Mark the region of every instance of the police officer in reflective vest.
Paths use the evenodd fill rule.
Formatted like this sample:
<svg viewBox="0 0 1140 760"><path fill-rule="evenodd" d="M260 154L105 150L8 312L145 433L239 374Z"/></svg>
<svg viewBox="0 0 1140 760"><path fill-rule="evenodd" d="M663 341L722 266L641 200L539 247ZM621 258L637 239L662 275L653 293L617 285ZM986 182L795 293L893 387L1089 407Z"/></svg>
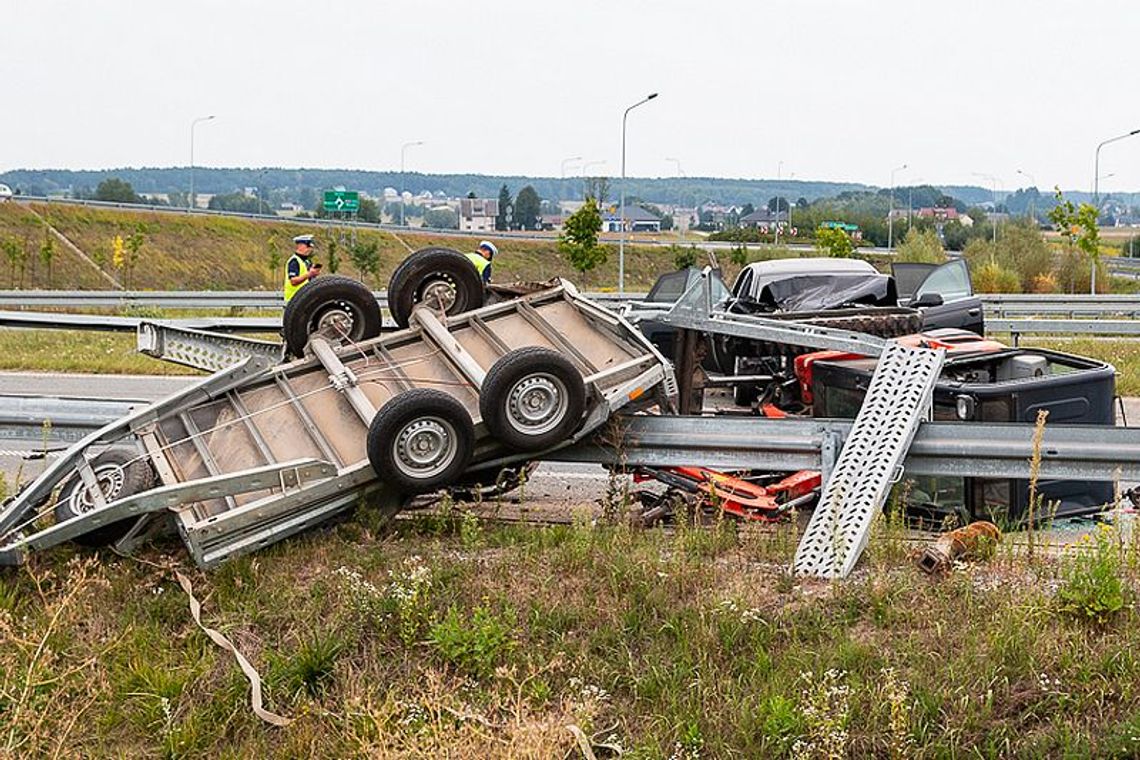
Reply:
<svg viewBox="0 0 1140 760"><path fill-rule="evenodd" d="M497 249L495 245L489 241L481 241L476 252L466 254L467 257L475 267L481 278L484 283L489 283L491 279L492 260L497 253Z"/></svg>
<svg viewBox="0 0 1140 760"><path fill-rule="evenodd" d="M321 263L311 263L314 245L313 235L300 235L293 238L295 246L295 252L287 262L284 283L284 300L287 304L302 286L320 274Z"/></svg>

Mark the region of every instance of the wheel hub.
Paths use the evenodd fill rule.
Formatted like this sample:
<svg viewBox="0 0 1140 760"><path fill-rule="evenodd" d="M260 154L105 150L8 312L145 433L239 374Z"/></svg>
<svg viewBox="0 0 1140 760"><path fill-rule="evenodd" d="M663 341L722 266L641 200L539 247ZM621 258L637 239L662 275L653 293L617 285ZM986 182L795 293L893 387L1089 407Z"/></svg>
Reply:
<svg viewBox="0 0 1140 760"><path fill-rule="evenodd" d="M318 314L309 332L321 334L336 340L353 337L353 329L356 323L354 310L347 304L338 301Z"/></svg>
<svg viewBox="0 0 1140 760"><path fill-rule="evenodd" d="M456 437L454 429L448 422L436 417L428 417L415 420L403 428L393 444L397 461L405 473L422 478L431 477L445 469L455 457Z"/></svg>
<svg viewBox="0 0 1140 760"><path fill-rule="evenodd" d="M517 428L531 434L540 434L551 429L560 423L567 406L567 396L565 387L559 379L551 375L538 374L526 377L514 386L508 400L508 409L511 421Z"/></svg>
<svg viewBox="0 0 1140 760"><path fill-rule="evenodd" d="M125 481L125 476L123 468L117 464L96 469L94 474L105 501L113 501L122 488ZM80 485L69 499L71 511L76 515L89 513L97 508L98 503L90 486Z"/></svg>
<svg viewBox="0 0 1140 760"><path fill-rule="evenodd" d="M437 278L429 281L421 290L421 302L430 308L447 313L456 302L457 294L455 283L447 278Z"/></svg>

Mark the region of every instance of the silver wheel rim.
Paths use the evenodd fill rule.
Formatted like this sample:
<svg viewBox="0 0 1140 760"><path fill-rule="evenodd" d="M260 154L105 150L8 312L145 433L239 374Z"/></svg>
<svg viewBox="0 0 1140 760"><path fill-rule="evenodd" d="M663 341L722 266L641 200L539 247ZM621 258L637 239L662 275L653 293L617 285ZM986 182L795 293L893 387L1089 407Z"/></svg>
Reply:
<svg viewBox="0 0 1140 760"><path fill-rule="evenodd" d="M548 373L536 373L523 378L512 387L508 395L507 404L508 417L513 428L527 435L533 436L543 434L557 427L566 415L568 407L568 396L565 384L557 377Z"/></svg>
<svg viewBox="0 0 1140 760"><path fill-rule="evenodd" d="M122 492L125 481L125 472L122 466L115 464L106 464L94 469L95 477L103 494L104 499L108 502L114 501L118 494ZM98 507L90 488L85 485L80 481L75 490L66 498L65 503L68 511L75 515L82 515L93 511Z"/></svg>
<svg viewBox="0 0 1140 760"><path fill-rule="evenodd" d="M416 418L402 428L393 442L394 462L403 474L416 479L426 479L434 477L444 471L455 459L457 451L457 435L454 426L445 419L434 416Z"/></svg>
<svg viewBox="0 0 1140 760"><path fill-rule="evenodd" d="M354 312L348 305L341 302L338 302L320 313L317 318L314 326L309 333L319 333L341 337L351 337L353 328L355 324Z"/></svg>
<svg viewBox="0 0 1140 760"><path fill-rule="evenodd" d="M431 308L437 309L446 313L454 306L457 298L455 283L447 279L432 279L421 289L421 303Z"/></svg>

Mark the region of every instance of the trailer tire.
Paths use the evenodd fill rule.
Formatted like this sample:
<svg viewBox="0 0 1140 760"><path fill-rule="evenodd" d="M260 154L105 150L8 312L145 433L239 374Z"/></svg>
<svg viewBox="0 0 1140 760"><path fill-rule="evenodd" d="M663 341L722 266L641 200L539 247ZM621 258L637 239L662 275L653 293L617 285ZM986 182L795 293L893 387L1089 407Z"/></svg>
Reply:
<svg viewBox="0 0 1140 760"><path fill-rule="evenodd" d="M515 349L499 359L487 373L480 394L480 409L482 417L492 435L510 448L520 451L540 451L560 442L574 433L581 424L586 402L585 386L582 377L570 361L553 350L534 346Z"/></svg>
<svg viewBox="0 0 1140 760"><path fill-rule="evenodd" d="M474 452L475 433L471 417L461 403L446 393L435 389L419 388L402 392L383 405L370 424L367 442L367 451L370 463L381 481L396 488L401 494L412 495L430 492L454 483L466 469Z"/></svg>
<svg viewBox="0 0 1140 760"><path fill-rule="evenodd" d="M323 329L348 341L355 342L378 336L381 329L381 314L379 305L370 290L360 282L351 278L335 275L326 275L313 280L300 289L286 306L283 318L283 331L289 356L301 357L311 335Z"/></svg>
<svg viewBox="0 0 1140 760"><path fill-rule="evenodd" d="M477 309L484 304L485 295L482 280L472 263L460 253L452 249L432 247L416 251L397 267L389 281L388 292L388 307L394 321L402 328L408 326L413 308L426 300L433 300L449 315Z"/></svg>
<svg viewBox="0 0 1140 760"><path fill-rule="evenodd" d="M155 477L149 463L139 457L139 449L129 446L114 446L103 451L90 462L107 501L112 501L142 492L151 488L155 482ZM54 509L55 521L59 523L94 510L94 502L89 491L78 474L73 474L62 484ZM75 543L89 547L108 546L126 535L138 517L130 517L105 525L74 538Z"/></svg>

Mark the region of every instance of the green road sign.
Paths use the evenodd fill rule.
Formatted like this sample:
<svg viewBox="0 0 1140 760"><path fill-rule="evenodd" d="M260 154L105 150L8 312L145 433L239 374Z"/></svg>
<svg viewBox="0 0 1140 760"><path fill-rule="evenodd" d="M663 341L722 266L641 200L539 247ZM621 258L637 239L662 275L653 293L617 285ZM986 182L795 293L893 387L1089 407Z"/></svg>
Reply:
<svg viewBox="0 0 1140 760"><path fill-rule="evenodd" d="M323 198L323 207L325 211L334 212L355 213L359 211L359 193L354 191L333 190L335 191L325 191Z"/></svg>

